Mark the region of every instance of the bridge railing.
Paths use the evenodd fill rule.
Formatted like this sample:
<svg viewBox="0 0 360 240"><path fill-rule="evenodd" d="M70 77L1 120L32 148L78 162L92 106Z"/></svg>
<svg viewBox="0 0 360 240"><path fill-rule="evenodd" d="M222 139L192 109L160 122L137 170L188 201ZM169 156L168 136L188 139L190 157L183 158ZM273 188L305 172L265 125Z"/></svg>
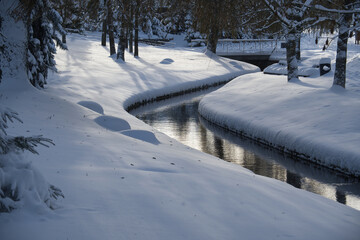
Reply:
<svg viewBox="0 0 360 240"><path fill-rule="evenodd" d="M276 51L283 51L280 44L285 42L281 41L272 39L219 39L217 47L217 53L223 55L227 55L250 54L270 54ZM195 39L191 42L206 42L206 40L202 39Z"/></svg>

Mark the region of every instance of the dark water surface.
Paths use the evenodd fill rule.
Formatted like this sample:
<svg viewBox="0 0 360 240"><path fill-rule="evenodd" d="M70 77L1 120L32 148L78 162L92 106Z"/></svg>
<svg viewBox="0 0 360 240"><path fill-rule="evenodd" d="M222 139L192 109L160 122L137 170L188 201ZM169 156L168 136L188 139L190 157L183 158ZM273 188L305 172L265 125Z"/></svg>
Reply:
<svg viewBox="0 0 360 240"><path fill-rule="evenodd" d="M226 161L241 165L257 174L277 179L288 183L298 188L315 193L347 205L360 211L360 180L305 161L295 160L277 151L265 147L251 140L243 138L214 125L199 116L197 110L200 99L207 93L214 90L213 89L151 104L141 107L130 112L138 118L162 132L188 146L213 155Z"/></svg>

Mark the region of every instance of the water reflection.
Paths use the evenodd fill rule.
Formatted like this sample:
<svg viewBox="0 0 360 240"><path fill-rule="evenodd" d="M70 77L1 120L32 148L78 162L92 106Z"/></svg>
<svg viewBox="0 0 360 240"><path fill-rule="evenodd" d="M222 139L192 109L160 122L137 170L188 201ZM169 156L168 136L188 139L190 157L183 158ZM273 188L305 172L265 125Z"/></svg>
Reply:
<svg viewBox="0 0 360 240"><path fill-rule="evenodd" d="M295 187L319 194L326 197L360 210L360 183L359 179L353 178L314 164L305 161L295 160L284 154L272 149L267 148L251 140L242 137L218 127L198 116L198 105L201 98L206 92L202 92L172 99L149 105L132 111L131 113L153 127L175 139L191 147L213 155L230 162L238 164L252 171L257 174L277 179L289 183Z"/></svg>

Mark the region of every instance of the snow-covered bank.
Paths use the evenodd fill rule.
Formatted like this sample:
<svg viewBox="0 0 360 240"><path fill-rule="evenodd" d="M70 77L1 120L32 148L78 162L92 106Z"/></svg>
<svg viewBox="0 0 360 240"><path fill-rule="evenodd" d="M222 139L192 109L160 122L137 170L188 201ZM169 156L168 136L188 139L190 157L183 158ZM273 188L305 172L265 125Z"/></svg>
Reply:
<svg viewBox="0 0 360 240"><path fill-rule="evenodd" d="M359 124L360 118L360 82L358 78L358 71L360 64L359 46L351 45L349 52L349 60L347 69L348 89L331 88L333 75L333 71L319 78L319 73L311 78L303 78L299 81L287 83L286 77L270 75L259 73L239 77L219 90L208 95L201 101L199 108L200 114L212 122L279 149L347 173L360 176L360 128ZM335 52L330 51L324 52L317 50L307 50L304 55L309 67L323 56L334 56Z"/></svg>
<svg viewBox="0 0 360 240"><path fill-rule="evenodd" d="M25 124L10 124L9 134L41 134L54 140L56 146L49 148L39 148L40 156L24 154L49 182L62 189L66 198L58 202L59 208L53 211L40 204L27 204L11 213L0 213L0 235L2 239L186 239L283 239L291 237L295 239L357 239L360 233L360 212L348 207L314 194L299 190L279 181L258 176L249 171L184 146L148 126L125 111L124 106L131 103L172 91L183 89L223 80L231 75L247 71L258 71L253 66L225 59L208 56L195 50L178 48L170 49L158 47L140 46L140 58L135 59L127 55L127 63L117 62L108 56L108 50L100 46L100 35L90 33L86 36L73 35L68 38L69 52L60 51L56 57L59 72L51 77L48 88L42 92L26 86L20 91L13 87L21 78L5 79L0 85L1 103L16 110Z"/></svg>

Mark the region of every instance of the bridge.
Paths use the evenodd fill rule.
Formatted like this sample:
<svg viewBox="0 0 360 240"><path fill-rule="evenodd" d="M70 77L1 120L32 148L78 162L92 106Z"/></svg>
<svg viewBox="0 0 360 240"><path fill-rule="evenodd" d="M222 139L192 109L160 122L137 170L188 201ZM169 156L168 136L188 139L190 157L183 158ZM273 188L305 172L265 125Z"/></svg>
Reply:
<svg viewBox="0 0 360 240"><path fill-rule="evenodd" d="M216 52L218 56L230 58L236 60L247 62L254 64L258 66L262 69L268 65L277 62L286 58L286 51L283 47L285 42L272 39L219 39L218 42ZM195 39L191 41L196 43L207 42L203 39Z"/></svg>

